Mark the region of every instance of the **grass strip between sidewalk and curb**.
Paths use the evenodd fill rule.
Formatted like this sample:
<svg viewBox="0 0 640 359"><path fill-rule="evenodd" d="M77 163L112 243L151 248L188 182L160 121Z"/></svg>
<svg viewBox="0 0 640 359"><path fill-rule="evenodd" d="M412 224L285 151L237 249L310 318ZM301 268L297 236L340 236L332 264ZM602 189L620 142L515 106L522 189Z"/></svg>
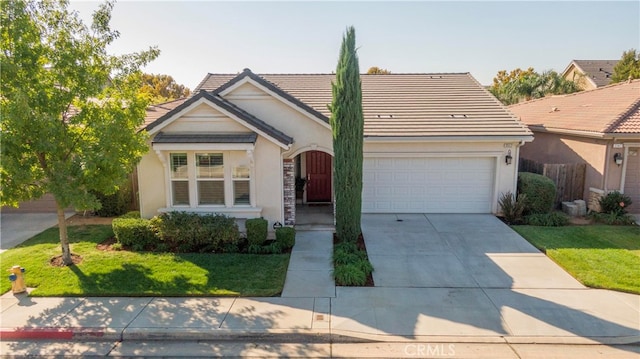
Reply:
<svg viewBox="0 0 640 359"><path fill-rule="evenodd" d="M25 279L27 287L35 287L31 296L258 296L265 297L278 295L283 289L290 254L267 255L188 253L160 253L102 250L98 249L98 245L113 237L111 226L106 225L69 226L69 236L72 253L82 256L82 263L67 267L55 267L50 264L50 259L61 254L57 227L50 228L28 240L16 248L10 249L0 254L0 261L7 270L13 265L19 265L25 268ZM11 289L11 284L7 275L0 277L0 292L5 293Z"/></svg>
<svg viewBox="0 0 640 359"><path fill-rule="evenodd" d="M553 227L521 226L511 226L514 230L526 239L586 286L640 294L640 226L617 226L597 224L599 225Z"/></svg>

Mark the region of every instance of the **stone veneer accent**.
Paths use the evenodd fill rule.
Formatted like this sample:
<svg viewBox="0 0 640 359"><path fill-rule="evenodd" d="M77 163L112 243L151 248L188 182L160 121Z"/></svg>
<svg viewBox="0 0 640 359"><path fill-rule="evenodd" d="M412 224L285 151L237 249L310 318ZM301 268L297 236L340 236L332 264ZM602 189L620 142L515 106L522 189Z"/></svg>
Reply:
<svg viewBox="0 0 640 359"><path fill-rule="evenodd" d="M296 205L295 190L295 165L294 159L283 159L283 175L284 197L283 201L284 203L284 225L291 226L295 225L295 209Z"/></svg>
<svg viewBox="0 0 640 359"><path fill-rule="evenodd" d="M589 189L588 210L596 212L601 212L601 207L599 202L600 198L604 196L606 191L591 187Z"/></svg>

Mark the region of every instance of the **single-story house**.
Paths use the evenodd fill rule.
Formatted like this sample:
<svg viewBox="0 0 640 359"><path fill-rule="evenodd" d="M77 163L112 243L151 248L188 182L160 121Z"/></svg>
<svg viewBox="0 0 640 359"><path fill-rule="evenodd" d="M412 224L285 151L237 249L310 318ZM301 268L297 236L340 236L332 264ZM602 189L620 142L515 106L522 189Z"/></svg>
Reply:
<svg viewBox="0 0 640 359"><path fill-rule="evenodd" d="M599 87L608 86L611 82L611 77L615 66L619 60L572 60L562 73L562 77L568 80L578 82L584 90L591 90Z"/></svg>
<svg viewBox="0 0 640 359"><path fill-rule="evenodd" d="M521 157L543 163L586 163L584 199L588 201L591 209L597 209L597 200L602 194L616 190L628 195L634 203L629 209L631 213L640 213L640 79L567 95L553 96L513 105L509 107L535 134L535 140L522 147Z"/></svg>
<svg viewBox="0 0 640 359"><path fill-rule="evenodd" d="M191 97L150 107L144 128L149 134L149 151L138 166L140 209L143 217L150 217L164 211L216 212L240 218L264 217L272 224L294 225L296 220L295 182L297 178L307 179L303 203L332 203L335 189L332 184L333 158L332 134L327 105L331 103L333 74L288 74L258 75L246 69L238 74L208 74L197 87ZM531 131L505 108L468 73L412 74L361 75L364 113L363 213L497 213L499 194L515 191L520 146L533 139Z"/></svg>

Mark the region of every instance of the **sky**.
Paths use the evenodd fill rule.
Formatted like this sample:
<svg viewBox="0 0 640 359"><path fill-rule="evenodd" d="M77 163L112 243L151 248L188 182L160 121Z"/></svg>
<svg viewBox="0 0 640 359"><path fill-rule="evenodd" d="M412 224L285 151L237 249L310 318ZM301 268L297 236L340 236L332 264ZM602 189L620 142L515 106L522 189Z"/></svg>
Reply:
<svg viewBox="0 0 640 359"><path fill-rule="evenodd" d="M618 60L624 51L633 48L640 50L640 1L611 2L575 1L532 2L520 1L487 2L483 1L421 1L405 2L389 1L363 2L321 1L259 2L179 1L120 1L114 6L111 25L122 34L108 50L115 54L131 53L156 45L161 51L160 56L145 68L146 72L171 75L177 82L193 89L209 73L237 73L248 67L255 73L330 73L335 71L342 37L347 26L355 26L361 73L374 66L401 73L470 72L482 85L489 85L498 71L534 67L536 71L553 70L562 72L573 59ZM99 2L71 1L70 9L77 10L87 24Z"/></svg>

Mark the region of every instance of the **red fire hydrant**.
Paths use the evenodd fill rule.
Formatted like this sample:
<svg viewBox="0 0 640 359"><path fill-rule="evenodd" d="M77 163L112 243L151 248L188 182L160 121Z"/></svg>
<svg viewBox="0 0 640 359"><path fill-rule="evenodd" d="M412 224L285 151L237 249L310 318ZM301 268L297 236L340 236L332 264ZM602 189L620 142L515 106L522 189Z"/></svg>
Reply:
<svg viewBox="0 0 640 359"><path fill-rule="evenodd" d="M15 265L8 271L12 273L9 276L12 286L12 290L14 294L26 292L26 286L24 282L24 275L25 269L17 265Z"/></svg>

